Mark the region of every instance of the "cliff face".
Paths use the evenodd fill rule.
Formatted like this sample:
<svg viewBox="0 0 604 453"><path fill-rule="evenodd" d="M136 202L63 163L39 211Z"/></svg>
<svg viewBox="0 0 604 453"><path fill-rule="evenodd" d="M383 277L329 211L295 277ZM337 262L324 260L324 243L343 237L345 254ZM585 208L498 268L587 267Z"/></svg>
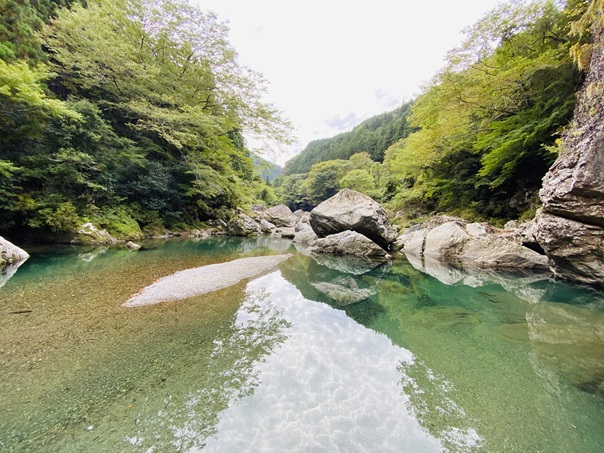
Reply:
<svg viewBox="0 0 604 453"><path fill-rule="evenodd" d="M590 284L604 285L604 30L602 18L598 16L594 26L594 51L584 86L580 93L571 128L565 136L560 156L544 178L543 187L540 193L543 209L534 220L537 226L537 240L556 265L556 273L562 277Z"/></svg>

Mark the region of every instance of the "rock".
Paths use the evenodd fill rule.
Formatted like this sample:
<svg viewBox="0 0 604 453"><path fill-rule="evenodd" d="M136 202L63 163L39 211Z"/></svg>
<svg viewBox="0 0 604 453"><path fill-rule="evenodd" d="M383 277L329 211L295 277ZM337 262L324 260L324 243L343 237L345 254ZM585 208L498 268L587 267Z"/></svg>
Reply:
<svg viewBox="0 0 604 453"><path fill-rule="evenodd" d="M232 220L228 226L229 234L236 236L248 236L252 235L261 234L262 232L260 225L253 219L245 214L241 213Z"/></svg>
<svg viewBox="0 0 604 453"><path fill-rule="evenodd" d="M277 230L276 226L270 222L264 219L261 219L259 223L260 228L263 233L271 234Z"/></svg>
<svg viewBox="0 0 604 453"><path fill-rule="evenodd" d="M540 211L535 218L537 239L539 243L555 263L555 272L557 276L587 284L601 286L604 282L604 229L596 225L587 224L582 222L553 215Z"/></svg>
<svg viewBox="0 0 604 453"><path fill-rule="evenodd" d="M364 194L348 189L344 189L337 194L321 203L310 212L310 224L317 235L322 238L332 234L340 233L348 230L357 232L372 240L387 251L396 238L396 230L390 226L386 211L375 201Z"/></svg>
<svg viewBox="0 0 604 453"><path fill-rule="evenodd" d="M276 233L280 235L283 238L293 239L295 237L296 233L293 227L283 227L276 230Z"/></svg>
<svg viewBox="0 0 604 453"><path fill-rule="evenodd" d="M525 246L522 234L513 234L503 235L497 229L481 224L466 224L460 219L447 218L444 223L432 221L409 229L400 236L395 242L394 248L402 251L409 257L417 257L455 264L462 268L485 269L525 269L542 271L549 269L549 260L544 254Z"/></svg>
<svg viewBox="0 0 604 453"><path fill-rule="evenodd" d="M140 249L141 247L140 245L135 243L131 241L128 241L126 244L126 248L127 248L131 251L136 251Z"/></svg>
<svg viewBox="0 0 604 453"><path fill-rule="evenodd" d="M295 226L295 230L296 232L306 226L310 226L310 212L304 212L297 217L297 221Z"/></svg>
<svg viewBox="0 0 604 453"><path fill-rule="evenodd" d="M355 231L348 230L322 238L317 239L310 248L310 251L314 253L329 253L339 255L372 256L385 257L389 257L386 251L370 239L363 235Z"/></svg>
<svg viewBox="0 0 604 453"><path fill-rule="evenodd" d="M294 243L300 244L307 247L312 245L318 238L318 237L310 225L311 224L303 223L297 226L298 229L293 239Z"/></svg>
<svg viewBox="0 0 604 453"><path fill-rule="evenodd" d="M9 241L0 236L0 269L7 265L15 265L23 262L29 258L29 254L27 252L13 244Z"/></svg>
<svg viewBox="0 0 604 453"><path fill-rule="evenodd" d="M463 226L459 222L450 221L429 230L426 235L423 255L439 259L452 258L459 254L465 243L470 239L470 235L466 232Z"/></svg>
<svg viewBox="0 0 604 453"><path fill-rule="evenodd" d="M264 214L265 218L272 223L278 227L292 227L296 224L297 218L287 206L283 204L282 204L269 208Z"/></svg>
<svg viewBox="0 0 604 453"><path fill-rule="evenodd" d="M604 26L599 12L594 20L592 32L593 41L593 53L583 87L579 95L571 126L565 134L559 156L543 179L543 186L539 194L543 205L543 211L537 214L535 220L538 242L555 263L557 275L584 283L604 286L603 271L604 197L604 92L601 88L604 69Z"/></svg>
<svg viewBox="0 0 604 453"><path fill-rule="evenodd" d="M336 303L341 306L345 306L363 301L376 294L376 291L368 288L360 288L355 280L350 277L341 277L330 283L328 282L312 283L312 286L327 296Z"/></svg>
<svg viewBox="0 0 604 453"><path fill-rule="evenodd" d="M117 243L117 239L115 238L104 229L101 229L89 222L82 225L78 230L76 235L71 241L72 244L84 245L101 244L113 244Z"/></svg>

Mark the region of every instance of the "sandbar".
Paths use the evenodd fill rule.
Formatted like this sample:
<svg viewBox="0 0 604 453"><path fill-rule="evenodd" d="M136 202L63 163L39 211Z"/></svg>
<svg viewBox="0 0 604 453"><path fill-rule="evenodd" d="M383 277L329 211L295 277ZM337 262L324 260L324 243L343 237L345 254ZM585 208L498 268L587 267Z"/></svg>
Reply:
<svg viewBox="0 0 604 453"><path fill-rule="evenodd" d="M236 284L244 279L252 277L268 270L291 257L291 254L242 258L227 262L209 265L180 271L165 277L161 278L130 297L127 301L122 304L123 307L137 307L156 304L163 302L175 301L204 294L222 289Z"/></svg>

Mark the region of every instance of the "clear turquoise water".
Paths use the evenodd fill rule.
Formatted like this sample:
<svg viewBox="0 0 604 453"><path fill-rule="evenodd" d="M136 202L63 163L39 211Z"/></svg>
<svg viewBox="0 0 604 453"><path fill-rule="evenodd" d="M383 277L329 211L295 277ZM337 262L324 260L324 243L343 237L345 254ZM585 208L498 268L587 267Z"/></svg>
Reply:
<svg viewBox="0 0 604 453"><path fill-rule="evenodd" d="M149 242L141 252L63 247L32 250L32 256L0 290L0 451L9 452L332 451L406 452L451 451L596 452L604 451L604 294L574 286L517 276L463 274L452 269L428 267L431 276L418 270L404 258L380 266L324 257L314 258L295 251L290 241L265 238L250 240L232 238L197 241ZM295 255L272 271L227 289L174 303L131 309L119 307L129 296L157 279L176 271L237 258L288 251ZM334 282L354 290L366 290L367 300L343 306L324 285Z"/></svg>

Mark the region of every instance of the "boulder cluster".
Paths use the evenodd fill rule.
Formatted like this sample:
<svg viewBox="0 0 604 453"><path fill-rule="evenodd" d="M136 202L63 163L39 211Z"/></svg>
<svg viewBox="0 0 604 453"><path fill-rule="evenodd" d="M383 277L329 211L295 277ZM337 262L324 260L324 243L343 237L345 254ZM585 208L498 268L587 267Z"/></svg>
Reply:
<svg viewBox="0 0 604 453"><path fill-rule="evenodd" d="M294 242L308 247L311 252L371 257L379 257L388 258L391 247L397 236L397 230L390 225L386 211L375 201L364 194L348 189L344 189L337 194L315 207L308 216L308 221L300 222L296 227Z"/></svg>
<svg viewBox="0 0 604 453"><path fill-rule="evenodd" d="M261 205L253 205L248 213L241 212L227 224L227 230L230 235L237 236L250 236L266 234L280 235L284 237L292 238L295 233L294 227L298 222L303 212L298 210L295 214L285 205L281 204L270 208L267 208Z"/></svg>

